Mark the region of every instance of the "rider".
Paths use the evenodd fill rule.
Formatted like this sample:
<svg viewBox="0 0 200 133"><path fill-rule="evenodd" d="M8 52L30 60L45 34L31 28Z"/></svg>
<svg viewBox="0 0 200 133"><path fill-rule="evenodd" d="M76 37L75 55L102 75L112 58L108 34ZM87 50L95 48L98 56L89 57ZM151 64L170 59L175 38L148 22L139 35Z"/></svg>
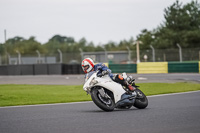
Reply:
<svg viewBox="0 0 200 133"><path fill-rule="evenodd" d="M128 91L133 91L136 89L131 85L120 75L119 74L115 75L112 74L110 69L106 66L105 65L105 64L100 63L95 65L92 59L91 58L87 58L83 60L82 63L82 68L85 73L90 73L88 72L100 70L100 72L103 76L104 75L108 74L112 80L116 82L121 84L121 85L126 87L130 90Z"/></svg>

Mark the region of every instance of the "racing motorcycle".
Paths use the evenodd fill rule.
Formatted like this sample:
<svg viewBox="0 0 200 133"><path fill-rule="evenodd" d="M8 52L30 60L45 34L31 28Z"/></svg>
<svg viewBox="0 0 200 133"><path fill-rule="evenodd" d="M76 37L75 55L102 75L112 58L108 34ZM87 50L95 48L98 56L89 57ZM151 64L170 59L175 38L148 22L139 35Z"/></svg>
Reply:
<svg viewBox="0 0 200 133"><path fill-rule="evenodd" d="M94 71L87 74L85 79L85 83L83 87L83 90L87 92L87 94L90 94L93 101L99 108L105 111L112 111L116 108L121 109L129 109L133 106L139 109L143 109L147 107L148 105L148 100L144 93L139 89L137 88L140 86L135 85L134 79L130 76L127 76L126 73L123 73L122 75L125 80L134 87L137 89L133 92L130 92L127 88L118 83L113 81L108 74L104 75L103 75L98 71Z"/></svg>

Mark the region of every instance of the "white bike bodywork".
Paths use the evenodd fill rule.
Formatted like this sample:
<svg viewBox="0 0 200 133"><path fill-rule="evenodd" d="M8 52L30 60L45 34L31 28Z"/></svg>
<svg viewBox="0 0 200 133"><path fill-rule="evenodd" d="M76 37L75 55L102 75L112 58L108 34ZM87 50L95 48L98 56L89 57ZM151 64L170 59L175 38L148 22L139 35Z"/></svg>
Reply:
<svg viewBox="0 0 200 133"><path fill-rule="evenodd" d="M127 83L131 83L129 84L136 88L134 92L130 92L127 88L125 88L120 84L115 82L111 79L109 75L104 75L103 77L102 73L97 73L100 71L92 71L86 75L86 79L83 88L88 94L90 94L93 101L98 107L105 111L112 111L115 109L113 108L124 109L128 109L132 107L133 106L139 109L143 109L147 107L148 105L148 100L143 92L139 89L137 88L140 86L136 86L133 79L130 78L128 79L126 74L124 72L123 74L123 78L127 81L131 81Z"/></svg>
<svg viewBox="0 0 200 133"><path fill-rule="evenodd" d="M97 77L97 73L99 72L94 72L91 77L90 76L88 80L87 78L89 77L86 77L86 81L83 87L84 90L89 94L90 94L91 88L95 87L96 86L100 86L109 90L112 92L113 92L115 103L117 103L120 99L121 101L121 96L126 92L123 88L121 84L115 82L108 76L110 75L106 75L102 77Z"/></svg>

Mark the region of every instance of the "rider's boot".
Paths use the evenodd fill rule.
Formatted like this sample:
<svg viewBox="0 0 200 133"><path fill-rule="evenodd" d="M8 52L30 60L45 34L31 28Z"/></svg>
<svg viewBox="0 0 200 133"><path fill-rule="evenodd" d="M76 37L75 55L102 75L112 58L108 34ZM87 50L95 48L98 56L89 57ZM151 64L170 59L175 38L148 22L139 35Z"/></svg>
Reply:
<svg viewBox="0 0 200 133"><path fill-rule="evenodd" d="M134 92L136 88L129 84L128 86L127 84L127 88L130 90L128 91Z"/></svg>
<svg viewBox="0 0 200 133"><path fill-rule="evenodd" d="M114 79L114 81L118 82L119 83L123 85L121 86L125 86L130 92L134 92L136 88L131 85L120 75L116 75Z"/></svg>
<svg viewBox="0 0 200 133"><path fill-rule="evenodd" d="M126 89L127 87L129 91L133 92L137 89L131 85L126 81L124 81L124 83L126 87Z"/></svg>

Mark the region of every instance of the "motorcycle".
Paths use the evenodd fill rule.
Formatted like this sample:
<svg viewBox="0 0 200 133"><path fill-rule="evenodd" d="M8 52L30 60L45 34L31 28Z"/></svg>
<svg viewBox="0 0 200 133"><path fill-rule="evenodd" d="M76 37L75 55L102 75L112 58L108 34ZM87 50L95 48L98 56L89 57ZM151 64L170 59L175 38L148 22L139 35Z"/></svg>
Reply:
<svg viewBox="0 0 200 133"><path fill-rule="evenodd" d="M137 88L140 86L135 85L135 79L131 78L132 77L127 77L126 73L124 73L122 74L123 78L129 82L132 86L136 88L134 92L130 92L127 88L118 83L113 81L108 74L106 75L100 75L102 74L98 72L100 71L94 71L87 74L85 79L85 83L83 87L83 90L87 92L87 94L90 94L93 101L99 108L105 111L112 111L116 108L121 109L129 109L133 106L139 109L143 109L147 107L148 105L148 100L144 93L139 89Z"/></svg>

